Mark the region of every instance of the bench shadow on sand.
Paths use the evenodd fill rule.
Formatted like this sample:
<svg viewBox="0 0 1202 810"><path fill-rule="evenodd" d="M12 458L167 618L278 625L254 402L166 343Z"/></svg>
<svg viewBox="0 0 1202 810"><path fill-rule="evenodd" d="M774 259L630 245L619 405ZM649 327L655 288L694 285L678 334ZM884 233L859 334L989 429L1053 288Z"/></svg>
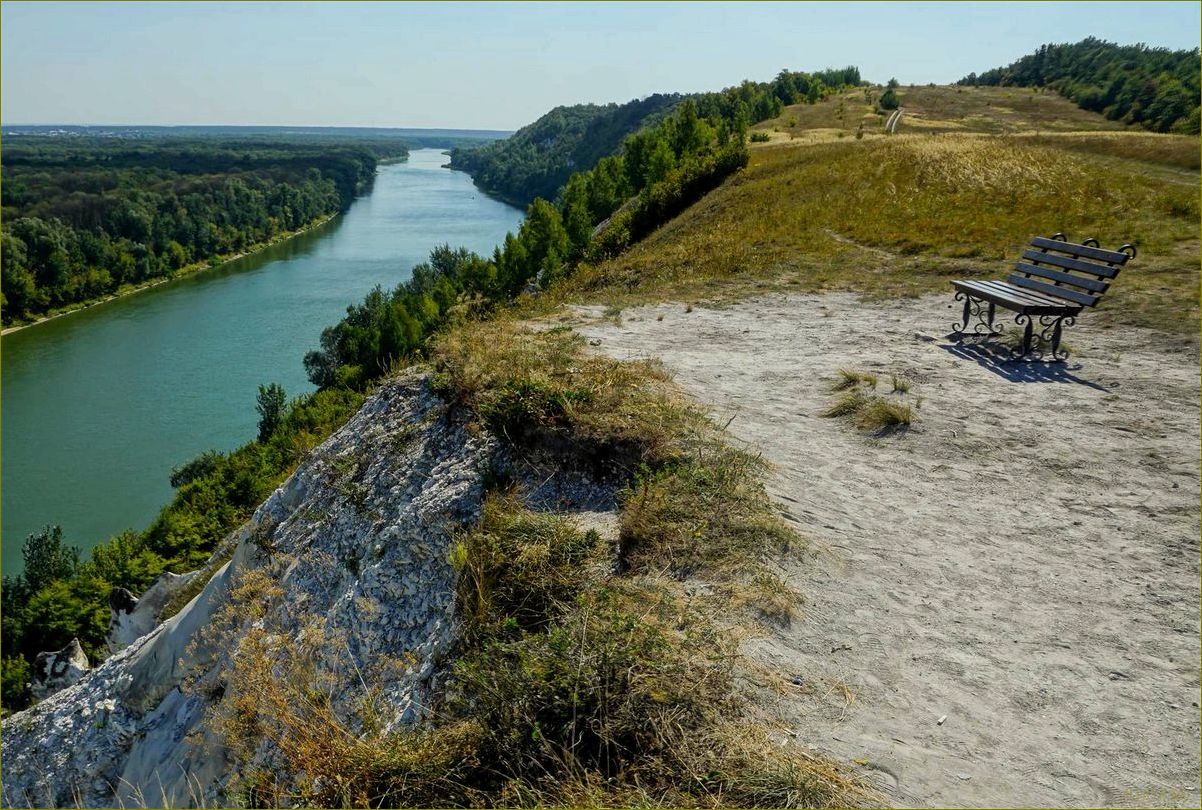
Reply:
<svg viewBox="0 0 1202 810"><path fill-rule="evenodd" d="M1005 353L987 346L952 343L940 344L940 348L959 358L975 362L984 368L1010 382L1029 383L1058 383L1083 385L1104 392L1110 391L1101 384L1077 376L1071 372L1079 371L1082 367L1081 363L1063 362L1052 363L1040 362L1023 363L1010 360Z"/></svg>

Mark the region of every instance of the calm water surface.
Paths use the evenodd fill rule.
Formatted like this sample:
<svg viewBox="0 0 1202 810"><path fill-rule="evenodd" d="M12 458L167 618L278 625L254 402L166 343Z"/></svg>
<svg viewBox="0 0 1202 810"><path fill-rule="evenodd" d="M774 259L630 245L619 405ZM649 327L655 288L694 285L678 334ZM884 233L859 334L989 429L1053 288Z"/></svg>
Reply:
<svg viewBox="0 0 1202 810"><path fill-rule="evenodd" d="M5 573L19 571L23 538L48 523L60 523L68 541L87 549L120 530L144 528L173 494L167 479L172 467L210 448L230 450L253 438L256 431L255 399L259 383L280 382L291 396L310 390L301 362L304 354L317 346L321 329L335 322L374 285L394 286L437 245L445 242L488 254L520 222L522 212L479 193L467 175L439 168L447 159L439 150L412 151L408 163L382 166L371 194L356 201L347 214L316 230L223 267L8 335L2 339L2 548Z"/></svg>

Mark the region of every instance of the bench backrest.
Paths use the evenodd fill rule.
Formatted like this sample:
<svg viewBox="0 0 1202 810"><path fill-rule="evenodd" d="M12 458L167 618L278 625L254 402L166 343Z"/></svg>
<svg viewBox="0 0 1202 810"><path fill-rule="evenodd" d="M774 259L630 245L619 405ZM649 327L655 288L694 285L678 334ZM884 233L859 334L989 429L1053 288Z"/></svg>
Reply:
<svg viewBox="0 0 1202 810"><path fill-rule="evenodd" d="M1125 264L1137 254L1134 246L1126 243L1116 251L1101 249L1095 239L1088 239L1081 243L1068 242L1064 234L1058 233L1049 238L1037 237L1033 239L1007 280L1011 284L1080 306L1095 307L1110 284Z"/></svg>

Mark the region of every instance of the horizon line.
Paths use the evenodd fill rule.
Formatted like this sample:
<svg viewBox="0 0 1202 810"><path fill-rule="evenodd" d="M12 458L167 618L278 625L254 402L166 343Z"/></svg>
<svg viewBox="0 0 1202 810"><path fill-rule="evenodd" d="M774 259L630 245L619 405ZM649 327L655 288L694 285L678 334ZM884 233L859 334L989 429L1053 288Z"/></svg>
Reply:
<svg viewBox="0 0 1202 810"><path fill-rule="evenodd" d="M264 124L192 123L170 124L130 123L73 123L57 122L35 123L16 123L0 122L0 129L12 127L65 127L88 128L170 128L209 127L275 129L306 128L311 129L387 129L421 131L447 131L501 133L513 134L514 129L443 126L429 126L425 127L385 125L339 124Z"/></svg>

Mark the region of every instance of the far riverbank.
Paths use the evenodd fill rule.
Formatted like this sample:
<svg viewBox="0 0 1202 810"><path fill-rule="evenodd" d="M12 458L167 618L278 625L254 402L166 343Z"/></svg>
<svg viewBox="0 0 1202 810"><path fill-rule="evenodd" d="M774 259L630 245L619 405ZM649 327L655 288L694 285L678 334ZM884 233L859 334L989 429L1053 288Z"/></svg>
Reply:
<svg viewBox="0 0 1202 810"><path fill-rule="evenodd" d="M261 251L326 225L341 215L336 213L317 219L299 229L283 232L269 240L257 243L238 253L219 256L212 259L184 266L170 276L120 288L114 293L47 313L29 322L11 325L0 330L0 337L62 317L84 311L103 304L112 302L161 285L221 267L229 263Z"/></svg>

